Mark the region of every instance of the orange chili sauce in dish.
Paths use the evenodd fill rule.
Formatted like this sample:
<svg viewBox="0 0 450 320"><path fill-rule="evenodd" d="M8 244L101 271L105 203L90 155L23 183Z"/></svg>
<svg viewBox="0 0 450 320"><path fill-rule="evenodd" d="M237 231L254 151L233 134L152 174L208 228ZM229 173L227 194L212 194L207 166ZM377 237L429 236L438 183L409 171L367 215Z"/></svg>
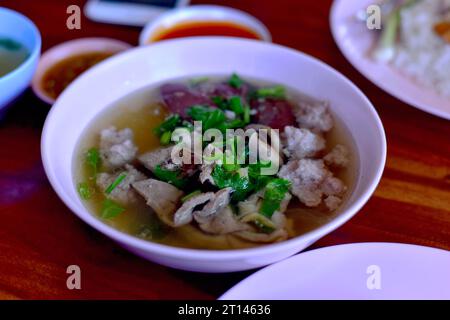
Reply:
<svg viewBox="0 0 450 320"><path fill-rule="evenodd" d="M163 40L186 37L199 36L227 36L261 40L261 37L253 30L245 26L236 23L224 21L191 21L189 22L182 22L168 28L163 28L157 31L155 35L150 38L147 43Z"/></svg>
<svg viewBox="0 0 450 320"><path fill-rule="evenodd" d="M56 99L69 84L82 73L103 60L113 55L115 53L95 52L87 52L89 53L84 53L67 58L57 63L46 71L42 79L42 88L51 98Z"/></svg>

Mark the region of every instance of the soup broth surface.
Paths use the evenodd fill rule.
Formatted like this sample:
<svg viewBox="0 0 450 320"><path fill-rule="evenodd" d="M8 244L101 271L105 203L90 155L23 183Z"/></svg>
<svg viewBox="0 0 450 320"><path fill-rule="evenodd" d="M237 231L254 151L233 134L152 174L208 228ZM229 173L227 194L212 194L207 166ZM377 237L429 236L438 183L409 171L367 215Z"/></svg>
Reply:
<svg viewBox="0 0 450 320"><path fill-rule="evenodd" d="M114 125L117 129L130 128L134 133L134 141L139 150L138 154L160 147L159 138L153 133L153 129L159 125L167 116L168 112L162 103L158 86L141 89L125 97L107 108L97 116L83 133L79 141L74 161L74 184L89 181L89 171L84 159L87 151L91 148L99 146L99 132L104 129ZM178 228L165 227L143 200L134 206L128 206L125 212L113 219L106 220L102 219L106 223L119 230L139 238L172 246L199 249L234 249L258 246L262 244L248 242L231 235L207 235L191 224ZM335 176L341 179L348 188L342 205L343 207L351 194L358 174L358 160L355 150L353 139L344 125L334 116L334 128L326 136L328 150L339 143L348 147L351 153L349 166L345 169L334 171ZM293 197L286 213L287 218L291 220L295 235L303 234L313 230L334 218L336 214L322 209L311 209L306 207ZM101 219L102 203L105 198L101 191L96 190L92 198L84 202L89 211ZM288 96L290 101L295 101L305 96L293 90L288 89ZM246 81L259 86L267 86L272 84L258 80L249 81L246 77ZM224 77L207 77L219 82ZM177 79L173 82L192 81L184 79Z"/></svg>
<svg viewBox="0 0 450 320"><path fill-rule="evenodd" d="M0 78L6 75L14 70L18 67L26 60L29 55L28 49L20 43L12 39L0 36Z"/></svg>

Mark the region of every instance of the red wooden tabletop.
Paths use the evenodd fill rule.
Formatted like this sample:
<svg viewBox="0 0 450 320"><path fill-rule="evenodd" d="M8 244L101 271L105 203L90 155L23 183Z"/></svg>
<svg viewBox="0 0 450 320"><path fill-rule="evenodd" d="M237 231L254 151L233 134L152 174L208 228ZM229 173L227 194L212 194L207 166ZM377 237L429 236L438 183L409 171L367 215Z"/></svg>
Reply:
<svg viewBox="0 0 450 320"><path fill-rule="evenodd" d="M28 91L20 98L0 125L0 298L60 298L190 299L214 299L251 272L221 275L197 274L173 270L138 258L125 251L75 217L58 198L47 181L41 162L39 149L41 130L48 108L40 102ZM310 1L306 0L216 0L209 3L232 6L249 12L263 21L273 34L274 42L295 48L319 58L345 74L363 90L375 105L385 126L388 142L388 162L383 178L375 194L358 215L342 227L317 242L314 248L345 243L374 241L412 243L450 250L450 122L414 109L383 92L358 73L343 57L334 43L329 29L328 18L331 0ZM37 24L43 37L43 50L69 39L93 36L113 37L137 45L140 29L136 28L94 23L83 17L80 31L66 29L67 6L71 4L83 5L83 1L67 0L4 0L0 4L24 13ZM82 290L68 290L66 286L66 267L73 264L80 265L82 272ZM205 3L209 1L192 1L196 3Z"/></svg>

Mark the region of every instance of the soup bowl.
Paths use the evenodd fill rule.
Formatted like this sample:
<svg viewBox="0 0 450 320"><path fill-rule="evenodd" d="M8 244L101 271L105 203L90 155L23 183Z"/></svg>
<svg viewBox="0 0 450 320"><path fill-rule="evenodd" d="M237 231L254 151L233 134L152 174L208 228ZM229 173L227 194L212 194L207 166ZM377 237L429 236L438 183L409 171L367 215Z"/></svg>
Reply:
<svg viewBox="0 0 450 320"><path fill-rule="evenodd" d="M360 90L340 73L316 59L294 50L284 47L259 41L216 37L206 37L171 40L130 50L101 63L85 73L69 86L57 100L50 112L44 126L41 145L42 157L46 173L57 194L74 213L88 224L112 239L125 248L146 259L174 268L202 272L228 272L252 269L273 263L297 253L340 226L356 214L372 195L382 175L386 156L386 142L383 126L373 106ZM146 241L114 229L89 212L78 196L74 178L74 165L78 140L93 119L107 107L129 94L140 89L178 78L206 75L226 75L238 71L242 76L282 84L311 96L330 101L332 113L346 126L353 139L358 159L358 173L351 193L334 218L316 229L283 242L253 248L230 250L205 250L180 248Z"/></svg>
<svg viewBox="0 0 450 320"><path fill-rule="evenodd" d="M28 86L36 69L39 58L41 47L41 37L39 31L33 22L21 14L9 9L4 8L0 8L0 37L5 37L10 38L25 46L29 53L28 58L20 64L17 68L0 78L0 117L3 115L10 103L22 93Z"/></svg>

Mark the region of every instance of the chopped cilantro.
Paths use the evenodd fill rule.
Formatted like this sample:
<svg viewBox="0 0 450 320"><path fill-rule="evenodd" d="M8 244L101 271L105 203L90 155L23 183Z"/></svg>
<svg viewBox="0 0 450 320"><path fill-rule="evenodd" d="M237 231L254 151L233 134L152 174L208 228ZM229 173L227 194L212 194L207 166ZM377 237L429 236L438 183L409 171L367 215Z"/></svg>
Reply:
<svg viewBox="0 0 450 320"><path fill-rule="evenodd" d="M237 89L241 88L244 82L236 73L233 73L228 82L228 84L232 87Z"/></svg>
<svg viewBox="0 0 450 320"><path fill-rule="evenodd" d="M174 171L162 168L160 165L157 165L153 173L158 179L171 184L180 189L184 187L188 181L185 179L181 176L181 172L180 170L176 170Z"/></svg>
<svg viewBox="0 0 450 320"><path fill-rule="evenodd" d="M126 178L127 174L128 173L123 172L109 185L105 191L106 194L111 194L112 191Z"/></svg>
<svg viewBox="0 0 450 320"><path fill-rule="evenodd" d="M276 178L267 183L265 189L264 198L260 209L260 213L266 217L271 218L274 212L280 208L280 205L289 189L290 185L289 181L284 179Z"/></svg>
<svg viewBox="0 0 450 320"><path fill-rule="evenodd" d="M77 185L77 189L80 196L83 200L89 200L92 196L93 191L92 190L88 183L82 182Z"/></svg>
<svg viewBox="0 0 450 320"><path fill-rule="evenodd" d="M285 99L286 97L286 92L284 87L279 85L277 86L265 88L262 88L255 91L255 96L258 98L268 98L281 99Z"/></svg>
<svg viewBox="0 0 450 320"><path fill-rule="evenodd" d="M97 173L101 165L101 159L100 154L97 148L92 148L87 151L85 156L85 160L92 172L92 174L91 178L96 176Z"/></svg>
<svg viewBox="0 0 450 320"><path fill-rule="evenodd" d="M155 134L159 136L161 136L166 132L171 132L182 122L180 116L177 114L173 114L164 120L164 122L154 129Z"/></svg>

